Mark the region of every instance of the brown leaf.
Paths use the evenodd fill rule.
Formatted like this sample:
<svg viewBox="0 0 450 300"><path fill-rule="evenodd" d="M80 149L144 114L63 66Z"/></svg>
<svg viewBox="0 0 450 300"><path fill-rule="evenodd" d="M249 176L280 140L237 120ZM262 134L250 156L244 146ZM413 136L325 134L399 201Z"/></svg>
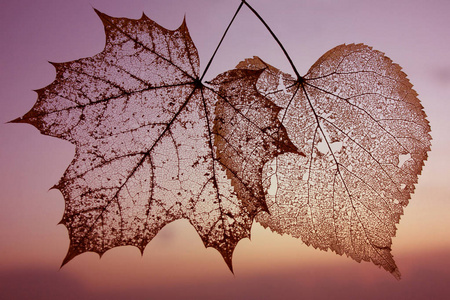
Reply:
<svg viewBox="0 0 450 300"><path fill-rule="evenodd" d="M298 153L296 148L290 141L284 128L278 119L280 108L264 97L256 89L256 83L262 71L242 70L232 70L218 76L212 83L220 85L220 98L216 104L216 114L214 130L218 161L226 168L228 177L231 181L239 198L252 212L267 211L262 181L262 174L264 165L278 155L289 152Z"/></svg>
<svg viewBox="0 0 450 300"><path fill-rule="evenodd" d="M357 261L365 260L381 266L398 278L400 274L391 254L391 237L395 236L396 226L407 204L430 148L430 128L422 107L412 86L401 69L382 53L362 44L339 46L329 51L318 60L301 80L297 80L265 63L257 57L241 62L238 67L247 69L264 70L257 85L259 91L282 109L279 115L282 124L286 129L290 140L305 156L289 153L279 155L265 166L263 178L267 195L266 199L270 214L262 213L256 218L262 225L282 234L286 233L302 239L306 244L322 250L330 249L341 255L345 253Z"/></svg>
<svg viewBox="0 0 450 300"><path fill-rule="evenodd" d="M57 73L55 81L38 92L38 100L29 113L14 121L33 124L44 134L67 140L76 145L76 155L56 187L65 197L65 211L61 222L69 230L70 246L63 265L82 252L91 251L101 254L115 246L132 245L143 251L148 242L168 223L181 218L187 218L198 232L205 245L217 248L231 269L232 252L239 240L249 236L253 218L262 204L243 205L226 173L224 157L218 158L214 144L217 139L213 131L218 94L200 83L198 54L184 23L175 31L167 30L144 16L139 20L113 18L98 12L106 30L106 45L104 50L95 56L64 63L54 63ZM252 94L257 94L255 84L257 76L251 78ZM221 103L227 102L227 95L221 95Z"/></svg>

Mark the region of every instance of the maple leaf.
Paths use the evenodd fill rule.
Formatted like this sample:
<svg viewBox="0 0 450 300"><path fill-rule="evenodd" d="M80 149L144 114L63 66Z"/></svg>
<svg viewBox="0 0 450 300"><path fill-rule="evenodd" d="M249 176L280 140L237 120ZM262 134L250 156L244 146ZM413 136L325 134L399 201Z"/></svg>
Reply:
<svg viewBox="0 0 450 300"><path fill-rule="evenodd" d="M346 254L357 261L370 260L400 278L400 273L391 254L391 238L395 236L396 226L407 204L430 148L430 127L416 93L400 67L382 53L362 44L339 45L326 53L310 68L306 75L298 80L267 64L257 57L240 62L238 68L264 70L257 85L259 91L282 109L278 115L292 142L304 156L293 153L281 154L266 165L264 171L266 199L270 214L262 213L256 218L262 225L282 234L286 233L299 238L308 245L324 250L330 249L339 254Z"/></svg>
<svg viewBox="0 0 450 300"><path fill-rule="evenodd" d="M13 121L32 124L44 134L67 140L76 145L75 157L55 188L61 191L65 199L65 210L61 223L67 227L70 238L70 246L63 265L82 252L91 251L101 254L114 247L131 244L142 250L165 224L181 218L188 219L197 231L206 246L216 248L232 270L232 253L239 240L250 236L250 229L255 215L266 208L261 177L265 162L286 151L295 152L295 148L288 140L277 117L279 109L256 91L256 82L261 72L236 70L220 75L207 87L200 82L198 53L190 37L185 22L175 31L167 30L143 15L141 19L113 18L97 11L105 27L106 37L105 49L95 56L64 63L53 63L57 72L55 82L38 91L38 101L28 113ZM240 143L232 150L230 142L233 131L239 132L245 128L246 144ZM239 96L223 92L239 87ZM230 155L239 155L239 163L252 167L236 166L237 160ZM228 126L220 124L225 119Z"/></svg>

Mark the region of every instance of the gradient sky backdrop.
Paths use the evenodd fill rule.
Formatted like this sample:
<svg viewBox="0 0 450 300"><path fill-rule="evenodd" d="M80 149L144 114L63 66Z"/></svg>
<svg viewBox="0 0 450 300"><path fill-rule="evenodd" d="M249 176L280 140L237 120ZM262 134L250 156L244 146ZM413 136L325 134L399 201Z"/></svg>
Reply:
<svg viewBox="0 0 450 300"><path fill-rule="evenodd" d="M180 25L184 15L204 68L240 1L236 0L16 0L0 2L0 279L0 299L300 299L443 299L450 294L450 141L450 1L444 0L346 0L342 1L248 0L272 28L290 54L300 73L304 74L323 53L342 43L365 43L383 52L402 67L418 92L432 127L432 148L415 192L398 227L397 235L393 240L393 254L402 274L402 281L397 281L388 273L369 263L358 263L330 252L315 250L288 236L279 236L254 224L251 241L242 240L234 253L234 277L230 272L217 251L204 248L201 240L187 221L177 221L165 227L148 246L142 258L137 248L123 247L110 250L100 259L92 253L80 255L59 271L59 266L66 253L69 241L65 226L57 224L62 217L64 202L59 190L47 190L58 181L73 157L74 147L68 142L41 135L34 127L24 124L5 124L29 111L36 100L35 90L50 84L54 80L55 70L47 61L63 62L94 55L103 49L105 37L102 24L92 7L115 17L139 18L143 12L164 27L174 29ZM286 72L293 73L283 54L261 23L244 7L232 27L206 77L210 79L234 66L242 59L256 55Z"/></svg>

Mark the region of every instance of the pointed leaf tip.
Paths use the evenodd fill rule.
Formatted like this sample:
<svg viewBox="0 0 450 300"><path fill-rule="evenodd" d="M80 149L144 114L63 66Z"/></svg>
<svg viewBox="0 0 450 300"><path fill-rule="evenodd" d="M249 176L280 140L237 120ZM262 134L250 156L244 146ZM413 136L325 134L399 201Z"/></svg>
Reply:
<svg viewBox="0 0 450 300"><path fill-rule="evenodd" d="M111 22L112 17L111 17L108 15L94 8L94 10L99 17L102 21L102 22L104 25L105 26Z"/></svg>
<svg viewBox="0 0 450 300"><path fill-rule="evenodd" d="M148 20L149 19L145 13L146 12L142 12L141 20Z"/></svg>
<svg viewBox="0 0 450 300"><path fill-rule="evenodd" d="M25 123L24 119L22 118L24 117L18 117L18 118L11 120L5 123Z"/></svg>
<svg viewBox="0 0 450 300"><path fill-rule="evenodd" d="M394 277L396 280L400 281L401 279L401 274L398 268L397 268L393 271L391 271L391 273Z"/></svg>
<svg viewBox="0 0 450 300"><path fill-rule="evenodd" d="M100 17L104 16L105 14L98 10L99 9L93 8L96 14Z"/></svg>
<svg viewBox="0 0 450 300"><path fill-rule="evenodd" d="M69 250L60 267L60 269L75 257L79 255L80 254L82 253L74 251L74 249L69 249Z"/></svg>
<svg viewBox="0 0 450 300"><path fill-rule="evenodd" d="M232 261L232 257L227 255L223 255L223 258L229 269L234 276L234 273Z"/></svg>
<svg viewBox="0 0 450 300"><path fill-rule="evenodd" d="M188 32L187 24L186 19L186 15L184 15L183 20L181 24L177 30L179 31L183 31Z"/></svg>

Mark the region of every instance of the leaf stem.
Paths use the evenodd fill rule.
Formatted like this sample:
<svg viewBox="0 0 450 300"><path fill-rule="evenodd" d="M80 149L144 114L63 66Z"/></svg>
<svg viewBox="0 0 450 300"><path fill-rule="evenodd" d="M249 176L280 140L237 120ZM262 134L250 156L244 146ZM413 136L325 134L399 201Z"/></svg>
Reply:
<svg viewBox="0 0 450 300"><path fill-rule="evenodd" d="M246 5L255 15L263 24L278 44L284 53L290 64L296 76L299 81L303 81L303 77L299 75L299 74L292 60L284 47L277 37L268 25L264 20L258 13L247 1L243 0L242 1L242 3Z"/></svg>
<svg viewBox="0 0 450 300"><path fill-rule="evenodd" d="M201 82L206 74L215 56L225 37L229 29L234 21L236 17L243 5L245 1L242 1L236 11L233 17L225 31L219 43L216 48L207 65L201 76L200 81Z"/></svg>

